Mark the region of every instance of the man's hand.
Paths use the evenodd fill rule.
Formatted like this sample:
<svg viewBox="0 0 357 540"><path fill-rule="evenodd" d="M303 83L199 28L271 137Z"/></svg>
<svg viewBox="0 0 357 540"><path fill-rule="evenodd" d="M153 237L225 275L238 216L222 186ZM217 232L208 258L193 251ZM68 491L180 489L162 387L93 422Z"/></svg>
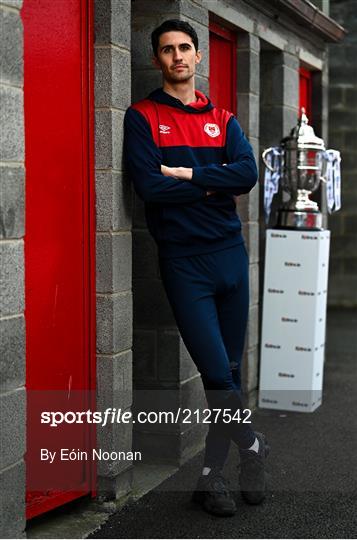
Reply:
<svg viewBox="0 0 357 540"><path fill-rule="evenodd" d="M192 179L192 175L193 173L192 168L180 167L170 167L163 165L161 165L161 171L163 175L175 178L181 180L185 180L189 181Z"/></svg>

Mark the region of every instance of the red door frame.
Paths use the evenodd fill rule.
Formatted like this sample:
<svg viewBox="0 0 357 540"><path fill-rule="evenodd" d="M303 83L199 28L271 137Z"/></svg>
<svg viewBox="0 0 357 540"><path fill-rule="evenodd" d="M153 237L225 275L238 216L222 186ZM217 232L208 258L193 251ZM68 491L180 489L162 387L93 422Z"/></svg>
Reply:
<svg viewBox="0 0 357 540"><path fill-rule="evenodd" d="M230 90L230 107L228 108L235 116L237 113L237 36L235 32L226 28L225 28L214 22L210 21L209 26L209 32L215 36L229 44L229 59L222 58L222 63L220 67L224 66L225 59L229 61L227 63L231 68L225 70L226 74L229 71L231 75ZM219 102L215 103L214 98L214 94L219 94L215 89L224 82L216 71L216 66L210 62L210 96L215 105L220 106ZM211 48L214 44L210 39L210 57L212 52Z"/></svg>
<svg viewBox="0 0 357 540"><path fill-rule="evenodd" d="M81 116L82 161L83 186L82 199L83 231L83 256L85 263L83 269L83 323L84 327L83 355L88 361L86 384L83 393L86 404L91 410L95 410L96 366L96 319L95 238L96 227L95 222L95 191L94 168L94 9L93 0L78 0L78 8L80 12L80 39L81 71L80 76L82 100ZM75 490L59 492L49 495L44 494L27 505L26 516L29 519L82 496L86 494L96 495L96 466L94 460L89 460L85 467L85 481ZM96 444L95 424L92 424L86 433L89 448L95 448ZM26 132L26 108L25 110L25 134ZM26 84L24 87L26 103ZM25 254L26 252L26 234L25 236Z"/></svg>

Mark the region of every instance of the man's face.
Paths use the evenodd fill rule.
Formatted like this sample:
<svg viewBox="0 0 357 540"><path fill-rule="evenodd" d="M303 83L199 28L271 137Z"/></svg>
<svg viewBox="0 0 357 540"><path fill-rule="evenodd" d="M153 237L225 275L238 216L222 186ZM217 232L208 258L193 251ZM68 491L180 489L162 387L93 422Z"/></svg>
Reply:
<svg viewBox="0 0 357 540"><path fill-rule="evenodd" d="M180 31L172 31L161 34L157 54L154 60L155 65L161 69L165 81L172 83L184 82L192 78L195 72L195 66L201 61L201 55L200 51L196 51L191 38L188 34Z"/></svg>

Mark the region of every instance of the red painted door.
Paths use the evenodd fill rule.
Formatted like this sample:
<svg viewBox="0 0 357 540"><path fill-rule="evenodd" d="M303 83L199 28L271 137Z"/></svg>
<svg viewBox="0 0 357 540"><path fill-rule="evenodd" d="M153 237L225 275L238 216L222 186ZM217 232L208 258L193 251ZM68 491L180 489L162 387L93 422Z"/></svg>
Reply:
<svg viewBox="0 0 357 540"><path fill-rule="evenodd" d="M27 518L32 517L90 492L93 486L95 472L92 460L61 460L61 449L90 451L94 443L94 434L89 423L62 424L55 427L40 422L42 412L84 411L94 407L95 375L95 326L94 245L93 124L93 57L92 0L24 0L21 13L24 27L24 100L25 122L26 213L25 258L25 289L27 424L26 478L27 482ZM41 450L57 452L53 463L46 459Z"/></svg>
<svg viewBox="0 0 357 540"><path fill-rule="evenodd" d="M237 42L235 33L214 23L211 22L209 27L210 71L209 77L210 85L210 97L212 101L216 106L221 107L236 114L237 110L236 81L236 54Z"/></svg>
<svg viewBox="0 0 357 540"><path fill-rule="evenodd" d="M301 112L301 108L304 107L310 124L312 124L312 72L304 68L300 68L299 75L299 112Z"/></svg>

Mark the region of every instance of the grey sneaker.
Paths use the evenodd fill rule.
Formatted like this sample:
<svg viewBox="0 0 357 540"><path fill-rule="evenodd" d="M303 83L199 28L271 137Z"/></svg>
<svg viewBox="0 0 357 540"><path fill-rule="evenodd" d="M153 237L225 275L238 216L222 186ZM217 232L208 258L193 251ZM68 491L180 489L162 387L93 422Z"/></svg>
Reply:
<svg viewBox="0 0 357 540"><path fill-rule="evenodd" d="M212 469L208 475L199 477L196 489L193 494L192 499L195 502L201 505L205 511L212 514L222 516L233 516L236 512L236 506L220 470Z"/></svg>
<svg viewBox="0 0 357 540"><path fill-rule="evenodd" d="M266 484L265 461L269 453L270 449L265 437L263 434L256 432L255 434L259 442L259 449L258 453L250 450L240 450L240 463L239 467L240 471L239 480L242 497L248 504L259 504L265 499L266 493Z"/></svg>

